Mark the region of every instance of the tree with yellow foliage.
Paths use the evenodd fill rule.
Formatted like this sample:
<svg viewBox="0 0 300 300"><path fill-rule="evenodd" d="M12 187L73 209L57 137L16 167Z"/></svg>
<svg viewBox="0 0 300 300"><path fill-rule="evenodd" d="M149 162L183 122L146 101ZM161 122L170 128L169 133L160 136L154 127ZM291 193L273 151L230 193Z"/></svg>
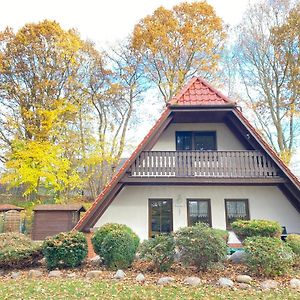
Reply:
<svg viewBox="0 0 300 300"><path fill-rule="evenodd" d="M132 41L133 47L139 51L143 56L145 71L148 77L158 88L165 102L169 101L189 78L195 75L199 75L203 77L210 77L217 69L217 65L223 43L225 36L224 26L221 19L216 14L212 6L204 1L189 3L185 2L175 6L171 10L161 7L155 10L153 14L144 18L135 26Z"/></svg>

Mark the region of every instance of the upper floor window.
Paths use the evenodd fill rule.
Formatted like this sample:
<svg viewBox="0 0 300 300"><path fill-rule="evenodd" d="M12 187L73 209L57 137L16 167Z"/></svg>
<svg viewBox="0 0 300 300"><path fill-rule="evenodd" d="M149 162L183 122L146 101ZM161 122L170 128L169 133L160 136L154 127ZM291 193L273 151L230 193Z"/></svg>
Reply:
<svg viewBox="0 0 300 300"><path fill-rule="evenodd" d="M180 131L176 132L176 150L201 150L199 151L208 150L216 150L216 132L212 131L200 131L202 132L196 131Z"/></svg>

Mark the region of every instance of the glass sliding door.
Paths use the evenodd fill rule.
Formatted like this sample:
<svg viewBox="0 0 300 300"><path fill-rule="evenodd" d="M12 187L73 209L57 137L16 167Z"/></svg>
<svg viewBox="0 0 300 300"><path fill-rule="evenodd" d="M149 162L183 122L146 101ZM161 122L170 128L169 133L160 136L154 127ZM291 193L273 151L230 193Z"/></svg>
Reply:
<svg viewBox="0 0 300 300"><path fill-rule="evenodd" d="M153 237L157 234L164 233L168 233L173 231L173 218L172 203L172 199L149 199L149 237Z"/></svg>

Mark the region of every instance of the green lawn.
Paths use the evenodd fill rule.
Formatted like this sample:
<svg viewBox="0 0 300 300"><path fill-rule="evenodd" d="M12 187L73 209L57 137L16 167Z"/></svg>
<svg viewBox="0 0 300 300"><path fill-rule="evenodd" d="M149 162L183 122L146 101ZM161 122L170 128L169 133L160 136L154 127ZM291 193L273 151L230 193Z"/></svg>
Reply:
<svg viewBox="0 0 300 300"><path fill-rule="evenodd" d="M23 279L15 280L6 280L0 281L0 300L9 299L64 299L122 299L158 299L162 300L169 299L228 299L269 299L271 300L278 299L282 300L287 299L300 299L300 292L283 289L276 291L269 291L263 292L252 289L251 291L241 290L233 290L217 288L212 286L205 285L198 287L185 287L181 285L176 285L165 287L161 287L154 285L146 285L142 286L138 285L119 282L119 283L100 281L91 281L75 279L58 279L52 280L46 279L28 280Z"/></svg>

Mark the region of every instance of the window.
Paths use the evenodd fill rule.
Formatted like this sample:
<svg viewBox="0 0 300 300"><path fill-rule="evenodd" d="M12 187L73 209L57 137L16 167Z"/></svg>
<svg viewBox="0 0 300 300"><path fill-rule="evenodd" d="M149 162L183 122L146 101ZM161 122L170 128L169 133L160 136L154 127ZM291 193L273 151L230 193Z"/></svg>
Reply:
<svg viewBox="0 0 300 300"><path fill-rule="evenodd" d="M231 223L235 221L240 219L243 220L248 220L250 219L249 214L249 210L248 199L225 199L226 220L226 223L227 229L231 229Z"/></svg>
<svg viewBox="0 0 300 300"><path fill-rule="evenodd" d="M179 150L201 150L199 151L208 150L216 150L216 132L206 131L201 132L185 131L178 131L180 132L176 132L176 149Z"/></svg>
<svg viewBox="0 0 300 300"><path fill-rule="evenodd" d="M173 220L172 203L172 199L149 199L149 237L153 237L157 234L164 233L168 233L172 231L173 231Z"/></svg>
<svg viewBox="0 0 300 300"><path fill-rule="evenodd" d="M188 226L191 226L199 222L207 223L210 227L211 225L211 213L210 200L208 199L187 199L187 204L188 222Z"/></svg>

